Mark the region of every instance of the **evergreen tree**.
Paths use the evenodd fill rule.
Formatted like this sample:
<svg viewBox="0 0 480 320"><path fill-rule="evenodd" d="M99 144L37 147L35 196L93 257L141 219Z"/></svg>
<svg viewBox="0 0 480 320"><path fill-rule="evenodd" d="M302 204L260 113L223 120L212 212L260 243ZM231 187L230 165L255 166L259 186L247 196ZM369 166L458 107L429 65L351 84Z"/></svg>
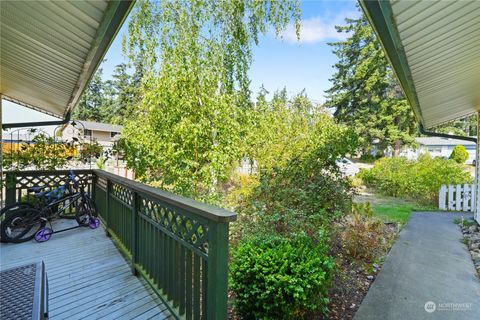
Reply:
<svg viewBox="0 0 480 320"><path fill-rule="evenodd" d="M105 81L102 79L103 71L101 68L97 70L85 91L78 106L74 110L73 117L74 119L117 124L123 124L126 118L130 118L132 111L139 102L140 96L140 83L143 72L142 67L135 63L135 70L133 75L128 74L128 65L124 63L115 66L112 76L113 79Z"/></svg>
<svg viewBox="0 0 480 320"><path fill-rule="evenodd" d="M123 124L124 121L129 110L135 106L138 101L137 96L138 83L136 87L131 75L127 73L128 65L124 63L115 66L114 73L112 74L113 80L109 81L115 94L112 101L111 112L112 110L110 123Z"/></svg>
<svg viewBox="0 0 480 320"><path fill-rule="evenodd" d="M477 115L472 115L467 117L459 119L443 124L432 129L433 131L437 132L457 135L464 136L477 136Z"/></svg>
<svg viewBox="0 0 480 320"><path fill-rule="evenodd" d="M97 71L89 83L79 103L76 107L73 112L73 118L79 120L85 120L99 122L104 122L105 118L107 115L105 111L105 106L108 100L105 94L105 84L102 79L102 70L100 67Z"/></svg>
<svg viewBox="0 0 480 320"><path fill-rule="evenodd" d="M338 120L351 126L359 136L359 147L363 153L369 152L375 142L380 150L384 150L388 147L392 147L398 155L401 145L413 143L416 130L416 124L413 113L396 80L382 48L366 18L363 16L358 19L346 19L346 25L337 27L338 32L348 34L348 39L330 44L338 58L338 62L334 66L335 72L331 80L333 85L327 92L327 99L326 106L334 109L334 115Z"/></svg>

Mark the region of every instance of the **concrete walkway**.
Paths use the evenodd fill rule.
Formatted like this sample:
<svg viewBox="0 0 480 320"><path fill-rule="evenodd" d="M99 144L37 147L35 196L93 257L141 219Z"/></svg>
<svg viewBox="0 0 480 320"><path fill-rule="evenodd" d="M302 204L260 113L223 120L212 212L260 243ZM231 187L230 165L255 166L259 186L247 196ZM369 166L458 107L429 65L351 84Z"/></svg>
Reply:
<svg viewBox="0 0 480 320"><path fill-rule="evenodd" d="M461 242L462 236L459 226L453 223L454 219L462 216L471 218L470 214L448 213L414 213L388 255L382 269L373 284L355 316L354 320L376 320L442 319L462 320L480 319L480 281L476 276L472 260L466 246Z"/></svg>

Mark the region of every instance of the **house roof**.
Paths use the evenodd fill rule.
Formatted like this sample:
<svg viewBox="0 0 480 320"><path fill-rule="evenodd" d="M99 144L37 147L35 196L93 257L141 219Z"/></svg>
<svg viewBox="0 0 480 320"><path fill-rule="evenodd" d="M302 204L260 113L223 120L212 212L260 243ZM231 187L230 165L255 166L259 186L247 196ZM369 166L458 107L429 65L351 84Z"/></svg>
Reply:
<svg viewBox="0 0 480 320"><path fill-rule="evenodd" d="M131 8L134 1L95 0L97 1L0 1L0 45L1 49L0 68L0 94L6 99L51 115L65 118L80 99L81 95Z"/></svg>
<svg viewBox="0 0 480 320"><path fill-rule="evenodd" d="M418 137L415 139L417 143L421 145L432 146L452 146L459 145L470 146L475 146L476 144L475 142L463 140L455 139L450 139L438 137Z"/></svg>
<svg viewBox="0 0 480 320"><path fill-rule="evenodd" d="M480 110L480 40L480 1L433 1L389 0L360 0L360 4L376 33L407 97L420 123L425 127L430 127L468 115Z"/></svg>
<svg viewBox="0 0 480 320"><path fill-rule="evenodd" d="M85 128L86 129L94 131L116 132L120 132L124 128L122 127L124 126L111 124L94 122L86 121L81 121L75 120L75 122L82 123ZM75 126L79 128L82 126Z"/></svg>

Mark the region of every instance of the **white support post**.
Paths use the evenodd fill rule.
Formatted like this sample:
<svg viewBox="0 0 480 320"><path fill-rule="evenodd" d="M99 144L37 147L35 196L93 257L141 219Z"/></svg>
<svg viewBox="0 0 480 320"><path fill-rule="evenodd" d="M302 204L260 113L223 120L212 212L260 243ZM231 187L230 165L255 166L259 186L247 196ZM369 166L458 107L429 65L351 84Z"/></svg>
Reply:
<svg viewBox="0 0 480 320"><path fill-rule="evenodd" d="M476 208L476 189L475 184L471 184L470 189L471 187L471 210L469 211L475 212Z"/></svg>
<svg viewBox="0 0 480 320"><path fill-rule="evenodd" d="M477 112L477 143L476 147L475 166L476 164L475 171L475 190L474 194L475 200L475 209L473 210L474 214L474 218L479 224L480 222L480 216L479 209L480 205L476 205L480 203L480 195L479 188L480 184L479 173L480 163L479 165L480 153L479 143L480 135L480 120L479 122L480 116L480 112Z"/></svg>

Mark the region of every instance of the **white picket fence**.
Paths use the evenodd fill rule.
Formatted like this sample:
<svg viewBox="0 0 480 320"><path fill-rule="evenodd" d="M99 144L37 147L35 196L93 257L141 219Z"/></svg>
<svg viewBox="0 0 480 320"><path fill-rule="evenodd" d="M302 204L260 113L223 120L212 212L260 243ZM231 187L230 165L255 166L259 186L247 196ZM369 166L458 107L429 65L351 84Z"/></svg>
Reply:
<svg viewBox="0 0 480 320"><path fill-rule="evenodd" d="M439 209L442 210L457 211L474 212L476 203L474 194L475 186L474 184L466 184L462 185L458 184L459 185L442 185L440 189L439 196Z"/></svg>

